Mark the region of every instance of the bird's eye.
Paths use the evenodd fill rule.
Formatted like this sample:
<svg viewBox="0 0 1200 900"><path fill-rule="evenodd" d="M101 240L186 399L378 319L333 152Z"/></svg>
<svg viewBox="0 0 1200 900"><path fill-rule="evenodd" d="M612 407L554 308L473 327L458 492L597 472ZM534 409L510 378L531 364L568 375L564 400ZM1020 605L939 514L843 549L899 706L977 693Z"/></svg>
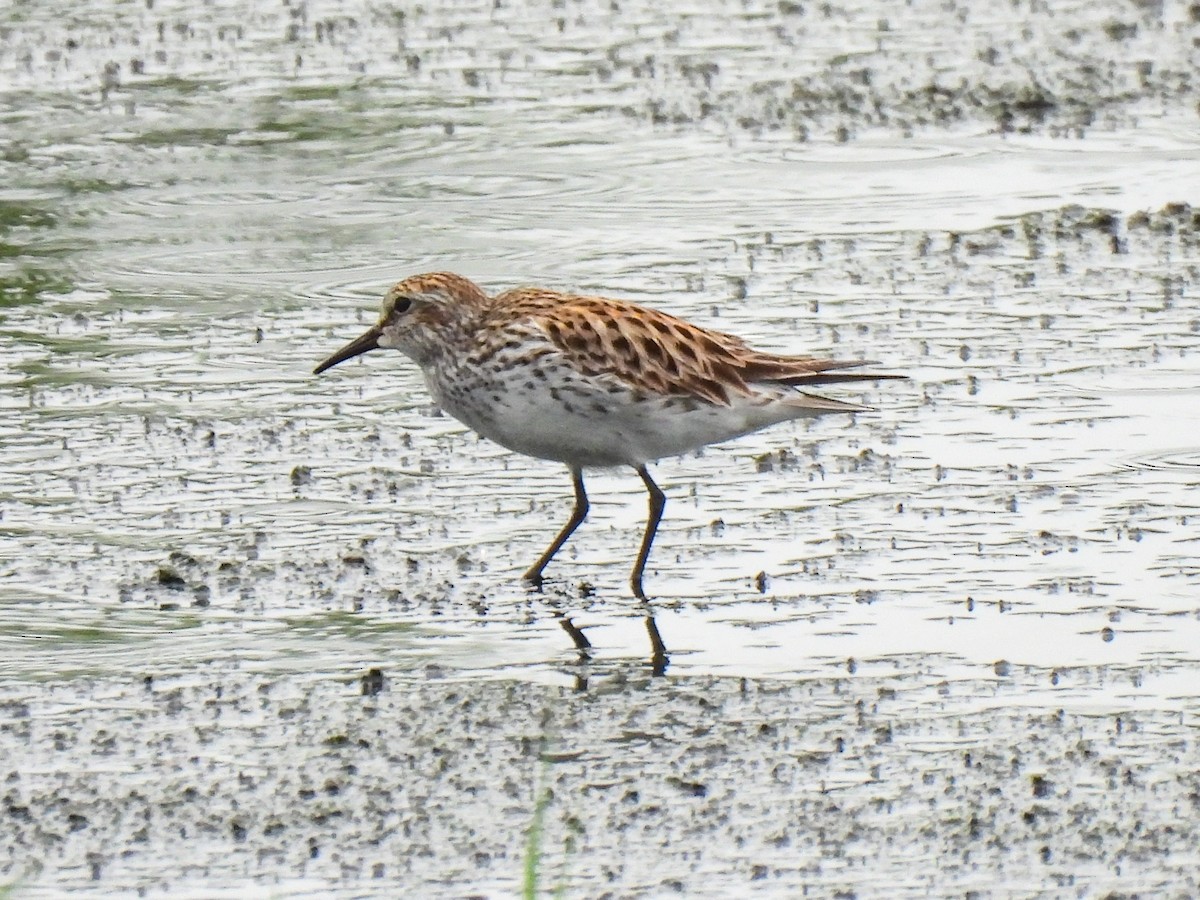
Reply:
<svg viewBox="0 0 1200 900"><path fill-rule="evenodd" d="M413 302L409 297L398 298L393 307L393 314L403 314L409 311Z"/></svg>

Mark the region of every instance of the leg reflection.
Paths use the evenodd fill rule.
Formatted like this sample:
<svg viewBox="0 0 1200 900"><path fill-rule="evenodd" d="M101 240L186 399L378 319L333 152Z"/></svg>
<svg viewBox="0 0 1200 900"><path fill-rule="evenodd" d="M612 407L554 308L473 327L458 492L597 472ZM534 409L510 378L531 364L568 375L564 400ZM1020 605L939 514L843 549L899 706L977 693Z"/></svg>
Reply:
<svg viewBox="0 0 1200 900"><path fill-rule="evenodd" d="M669 657L652 612L646 615L645 623L650 639L652 651L651 660L651 671L654 676L663 676L669 664Z"/></svg>
<svg viewBox="0 0 1200 900"><path fill-rule="evenodd" d="M575 647L583 655L588 656L592 646L585 634L573 622L570 617L556 611L554 613L564 631L571 637Z"/></svg>

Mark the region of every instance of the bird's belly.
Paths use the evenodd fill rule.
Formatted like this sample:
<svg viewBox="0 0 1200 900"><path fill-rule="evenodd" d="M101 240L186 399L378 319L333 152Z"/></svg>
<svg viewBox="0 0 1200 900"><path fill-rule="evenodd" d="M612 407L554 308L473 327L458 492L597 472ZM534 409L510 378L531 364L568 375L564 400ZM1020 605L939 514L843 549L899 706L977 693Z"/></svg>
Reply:
<svg viewBox="0 0 1200 900"><path fill-rule="evenodd" d="M614 416L602 414L596 407L587 407L580 401L563 400L561 393L556 397L533 398L502 393L484 398L473 398L463 402L454 398L442 398L442 408L481 435L515 452L577 466L611 466L627 464L637 465L645 461L631 445L631 429L627 423L614 421Z"/></svg>
<svg viewBox="0 0 1200 900"><path fill-rule="evenodd" d="M761 402L740 401L724 408L695 398L651 396L582 381L550 384L490 385L492 390L455 391L437 389L430 385L444 410L483 436L516 452L581 467L631 465L680 454L796 417L799 411Z"/></svg>

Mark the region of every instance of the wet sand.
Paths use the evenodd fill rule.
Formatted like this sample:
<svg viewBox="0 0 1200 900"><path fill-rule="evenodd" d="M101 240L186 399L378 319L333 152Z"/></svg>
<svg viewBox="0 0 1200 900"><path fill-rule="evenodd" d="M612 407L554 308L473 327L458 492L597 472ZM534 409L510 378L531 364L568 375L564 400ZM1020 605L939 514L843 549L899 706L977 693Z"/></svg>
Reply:
<svg viewBox="0 0 1200 900"><path fill-rule="evenodd" d="M1200 764L1182 712L1128 708L1141 674L1115 667L1053 673L1020 666L991 678L943 680L939 658L841 665L804 679L652 678L627 668L583 670L572 688L523 682L446 680L435 666L405 678L283 677L230 666L148 682L79 680L45 686L34 699L5 699L10 767L4 801L11 871L31 873L30 860L43 860L58 889L306 896L386 896L401 888L429 897L512 896L528 851L525 838L539 794L547 798L539 875L544 890L603 897L714 896L755 890L779 896L884 893L895 896L1009 893L1084 896L1141 893L1185 897L1196 890ZM20 894L51 896L33 876ZM1094 703L1099 690L1112 697L1108 709Z"/></svg>

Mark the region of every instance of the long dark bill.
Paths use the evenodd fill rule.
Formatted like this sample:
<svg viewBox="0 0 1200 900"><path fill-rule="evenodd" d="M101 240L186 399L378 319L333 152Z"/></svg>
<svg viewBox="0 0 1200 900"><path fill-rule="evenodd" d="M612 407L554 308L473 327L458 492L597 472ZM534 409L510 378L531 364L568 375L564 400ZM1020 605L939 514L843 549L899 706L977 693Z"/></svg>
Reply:
<svg viewBox="0 0 1200 900"><path fill-rule="evenodd" d="M314 369L314 374L320 374L326 370L347 360L378 348L378 340L382 332L381 327L377 326L371 329L333 354Z"/></svg>

